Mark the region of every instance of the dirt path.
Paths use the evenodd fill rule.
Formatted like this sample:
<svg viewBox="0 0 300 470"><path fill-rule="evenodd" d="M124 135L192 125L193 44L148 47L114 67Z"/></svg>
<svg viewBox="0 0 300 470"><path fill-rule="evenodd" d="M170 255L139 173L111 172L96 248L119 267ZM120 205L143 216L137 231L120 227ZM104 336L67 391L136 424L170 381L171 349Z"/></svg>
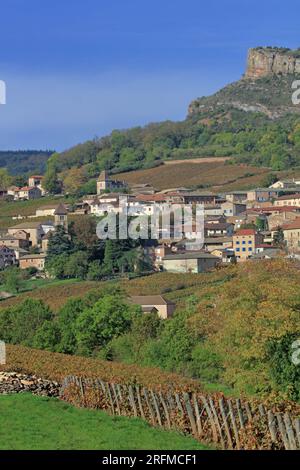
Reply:
<svg viewBox="0 0 300 470"><path fill-rule="evenodd" d="M220 162L224 162L231 159L231 157L198 157L200 158L186 159L180 160L176 160L164 161L163 163L166 165L182 164L187 163L197 163L202 164L200 163Z"/></svg>

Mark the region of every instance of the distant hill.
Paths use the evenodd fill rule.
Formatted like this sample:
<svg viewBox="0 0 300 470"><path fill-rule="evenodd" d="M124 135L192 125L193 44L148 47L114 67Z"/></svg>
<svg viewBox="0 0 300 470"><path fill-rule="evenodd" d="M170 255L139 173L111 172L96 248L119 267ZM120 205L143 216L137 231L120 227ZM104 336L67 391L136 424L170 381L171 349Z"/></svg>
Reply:
<svg viewBox="0 0 300 470"><path fill-rule="evenodd" d="M292 82L300 77L300 50L293 51L285 48L259 47L249 50L246 72L240 80L225 87L213 95L196 99L189 105L187 118L180 122L168 121L125 130L115 130L108 136L81 144L59 154L54 154L49 160L48 165L62 176L63 180L76 178L81 186L87 183L106 167L112 174L156 167L166 160L207 157L229 157L237 163L245 163L256 166L268 167L276 171L291 169L300 166L300 106L292 105ZM67 178L72 169L72 178Z"/></svg>
<svg viewBox="0 0 300 470"><path fill-rule="evenodd" d="M31 150L26 151L0 151L0 168L2 167L6 168L10 175L25 175L31 173L43 174L45 172L47 160L51 155L54 151Z"/></svg>

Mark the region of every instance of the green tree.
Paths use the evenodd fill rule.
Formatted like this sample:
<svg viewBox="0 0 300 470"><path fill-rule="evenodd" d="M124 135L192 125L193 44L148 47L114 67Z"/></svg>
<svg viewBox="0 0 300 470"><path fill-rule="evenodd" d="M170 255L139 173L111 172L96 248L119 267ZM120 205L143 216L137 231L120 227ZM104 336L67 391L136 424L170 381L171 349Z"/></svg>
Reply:
<svg viewBox="0 0 300 470"><path fill-rule="evenodd" d="M89 256L87 252L83 251L77 251L69 255L68 259L64 268L64 275L67 277L72 278L85 279L89 268Z"/></svg>
<svg viewBox="0 0 300 470"><path fill-rule="evenodd" d="M270 370L270 375L273 379L277 387L284 393L286 393L288 398L292 400L300 400L300 367L292 361L293 354L296 350L293 346L294 342L300 340L300 332L298 333L289 333L278 339L271 339L267 342L266 349L267 350L266 357ZM299 351L299 346L297 346L297 350Z"/></svg>
<svg viewBox="0 0 300 470"><path fill-rule="evenodd" d="M83 299L79 298L70 298L60 310L58 314L57 321L60 336L60 340L57 346L57 351L69 354L74 354L77 348L76 331L76 322L79 315L83 313L87 306L87 302Z"/></svg>
<svg viewBox="0 0 300 470"><path fill-rule="evenodd" d="M66 277L65 270L66 265L69 259L69 255L64 253L59 255L48 257L46 258L45 267L46 272L51 276L52 276L58 279L63 279Z"/></svg>
<svg viewBox="0 0 300 470"><path fill-rule="evenodd" d="M69 254L73 251L74 247L71 239L69 235L65 233L63 226L58 226L54 232L53 232L49 238L46 261L55 256L65 254Z"/></svg>
<svg viewBox="0 0 300 470"><path fill-rule="evenodd" d="M201 381L207 382L209 383L218 381L221 377L224 370L222 363L222 359L219 355L215 353L214 348L209 347L209 345L201 343L198 343L192 351L191 358L191 362L189 368L190 373L193 377L201 379Z"/></svg>
<svg viewBox="0 0 300 470"><path fill-rule="evenodd" d="M10 267L5 270L2 274L2 281L6 290L11 293L19 293L23 286L24 286L23 275L21 271L21 270L16 267Z"/></svg>
<svg viewBox="0 0 300 470"><path fill-rule="evenodd" d="M100 348L104 347L114 338L129 331L133 317L137 310L135 306L128 305L124 300L122 296L109 294L103 296L100 300L96 302L92 308L88 308L81 313L78 318L76 324L76 337L78 344L78 351L83 354L88 355Z"/></svg>
<svg viewBox="0 0 300 470"><path fill-rule="evenodd" d="M119 267L119 261L122 256L122 251L120 247L120 245L117 240L112 240L108 239L105 243L104 255L103 266L103 272L107 274L111 274L117 271Z"/></svg>
<svg viewBox="0 0 300 470"><path fill-rule="evenodd" d="M61 192L61 186L59 181L58 178L57 172L54 165L48 164L48 165L44 178L43 182L43 186L48 192L53 194L57 194Z"/></svg>
<svg viewBox="0 0 300 470"><path fill-rule="evenodd" d="M195 339L187 327L186 322L187 316L184 312L174 316L171 320L165 323L162 332L158 338L148 342L145 348L145 365L151 365L182 373L186 372L188 364L191 362L192 354L192 350L195 343Z"/></svg>
<svg viewBox="0 0 300 470"><path fill-rule="evenodd" d="M0 190L5 190L11 185L12 179L11 177L5 168L0 168Z"/></svg>
<svg viewBox="0 0 300 470"><path fill-rule="evenodd" d="M58 325L55 321L51 320L46 320L37 330L34 336L32 341L32 345L34 348L46 350L55 352L60 341L60 333Z"/></svg>
<svg viewBox="0 0 300 470"><path fill-rule="evenodd" d="M53 315L50 309L42 301L34 299L27 299L16 306L6 309L0 310L0 336L5 342L16 344L23 344L28 346L32 346L36 331L43 325L45 321L53 319Z"/></svg>
<svg viewBox="0 0 300 470"><path fill-rule="evenodd" d="M89 267L87 275L87 280L94 281L100 280L101 279L103 275L103 271L100 263L99 260L95 260L89 263Z"/></svg>
<svg viewBox="0 0 300 470"><path fill-rule="evenodd" d="M99 241L97 236L96 231L97 222L95 218L87 216L83 216L77 218L70 228L70 233L74 239L74 242L76 249L87 249L91 251L98 249Z"/></svg>
<svg viewBox="0 0 300 470"><path fill-rule="evenodd" d="M256 220L255 225L258 231L261 231L265 230L266 226L266 224L265 220L259 217L257 217Z"/></svg>
<svg viewBox="0 0 300 470"><path fill-rule="evenodd" d="M273 241L273 242L275 246L283 248L285 244L284 235L283 229L280 227L279 226L274 234Z"/></svg>

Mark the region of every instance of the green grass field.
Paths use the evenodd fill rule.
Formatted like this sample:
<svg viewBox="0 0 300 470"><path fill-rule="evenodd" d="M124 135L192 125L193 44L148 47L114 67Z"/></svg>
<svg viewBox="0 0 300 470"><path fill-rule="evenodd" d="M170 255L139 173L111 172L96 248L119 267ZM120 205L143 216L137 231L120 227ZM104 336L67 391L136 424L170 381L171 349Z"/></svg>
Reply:
<svg viewBox="0 0 300 470"><path fill-rule="evenodd" d="M186 437L178 433L156 429L139 419L135 418L113 417L103 412L84 409L78 409L57 399L34 396L30 394L0 396L0 450L7 450L135 450L139 449L176 450L202 450L208 448L190 437Z"/></svg>

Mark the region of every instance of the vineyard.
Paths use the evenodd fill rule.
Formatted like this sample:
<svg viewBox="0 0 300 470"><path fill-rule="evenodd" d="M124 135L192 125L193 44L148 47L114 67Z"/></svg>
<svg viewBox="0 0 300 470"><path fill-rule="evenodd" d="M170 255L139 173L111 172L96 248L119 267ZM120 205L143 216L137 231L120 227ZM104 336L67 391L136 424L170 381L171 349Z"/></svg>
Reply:
<svg viewBox="0 0 300 470"><path fill-rule="evenodd" d="M6 362L5 366L0 366L0 370L23 372L30 374L34 374L41 377L62 382L65 377L69 375L79 375L83 377L97 378L101 376L103 380L127 383L135 383L158 390L162 390L167 389L170 385L175 387L177 386L185 390L200 390L201 386L198 381L186 378L176 374L164 372L156 368L147 368L113 362L103 361L102 360L51 352L32 349L27 347L7 344L6 347Z"/></svg>
<svg viewBox="0 0 300 470"><path fill-rule="evenodd" d="M204 287L221 281L227 275L223 272L217 272L204 275L166 273L159 273L144 277L130 280L126 279L120 279L117 284L126 291L130 295L143 295L162 294L167 298L174 301L182 301L190 295L194 293L197 288ZM0 308L6 308L19 303L28 298L32 298L44 301L49 307L55 311L59 310L70 297L81 297L93 289L99 290L104 289L109 285L113 285L112 281L101 281L97 282L87 281L74 281L59 285L48 286L36 289L33 291L22 293L13 298L1 301Z"/></svg>
<svg viewBox="0 0 300 470"><path fill-rule="evenodd" d="M125 173L121 173L116 176L118 179L126 181L130 184L138 184L147 182L158 190L179 187L187 187L212 188L217 185L223 190L227 185L235 183L236 189L259 186L270 171L267 169L237 165L229 165L224 162L217 162L194 163L187 162L180 164L180 171L177 165L162 165L154 168Z"/></svg>
<svg viewBox="0 0 300 470"><path fill-rule="evenodd" d="M221 449L252 450L261 450L265 449L280 450L295 450L300 449L300 419L288 411L283 412L277 407L268 410L263 404L251 403L239 399L231 400L217 394L210 396L197 392L192 393L176 391L170 386L168 390L156 392L138 385L110 383L97 379L92 379L70 376L64 379L61 394L61 398L77 406L105 410L114 415L140 417L153 425L169 429L176 429L204 441L220 445Z"/></svg>
<svg viewBox="0 0 300 470"><path fill-rule="evenodd" d="M187 379L176 374L168 373L152 368L144 368L86 358L30 349L26 347L7 345L7 364L0 369L35 374L41 377L59 381L62 385L61 398L76 406L105 410L113 415L141 417L154 426L177 430L189 434L202 441L219 445L222 449L300 449L300 405L292 402L278 403L274 404L270 401L263 403L257 400L233 399L225 398L222 393L205 393L198 381Z"/></svg>

